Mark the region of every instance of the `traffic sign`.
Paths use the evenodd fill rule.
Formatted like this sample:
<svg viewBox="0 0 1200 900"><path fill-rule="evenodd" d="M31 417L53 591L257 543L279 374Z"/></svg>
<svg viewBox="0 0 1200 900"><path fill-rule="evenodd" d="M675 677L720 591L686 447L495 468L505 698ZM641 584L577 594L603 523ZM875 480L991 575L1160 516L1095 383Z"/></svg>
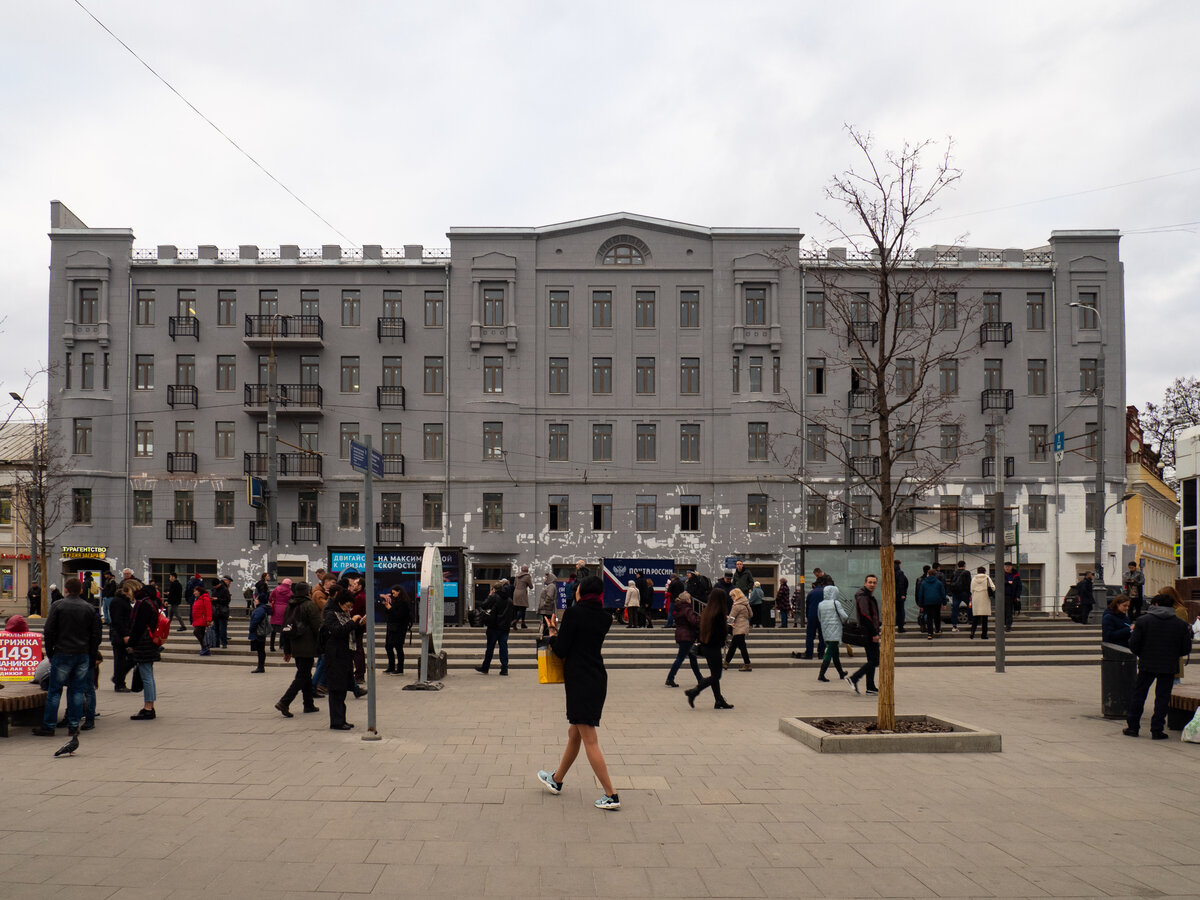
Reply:
<svg viewBox="0 0 1200 900"><path fill-rule="evenodd" d="M1062 463L1065 457L1065 452L1061 450L1055 452L1055 458L1057 463Z"/></svg>
<svg viewBox="0 0 1200 900"><path fill-rule="evenodd" d="M382 454L370 448L365 444L352 440L349 447L351 468L366 474L369 466L372 475L381 479L384 475Z"/></svg>
<svg viewBox="0 0 1200 900"><path fill-rule="evenodd" d="M264 479L250 475L247 479L247 500L249 507L257 509L263 507L265 502L265 484Z"/></svg>
<svg viewBox="0 0 1200 900"><path fill-rule="evenodd" d="M1065 450L1065 432L1059 431L1054 434L1054 451L1058 454L1062 454ZM1058 456L1059 460L1061 461L1061 456Z"/></svg>

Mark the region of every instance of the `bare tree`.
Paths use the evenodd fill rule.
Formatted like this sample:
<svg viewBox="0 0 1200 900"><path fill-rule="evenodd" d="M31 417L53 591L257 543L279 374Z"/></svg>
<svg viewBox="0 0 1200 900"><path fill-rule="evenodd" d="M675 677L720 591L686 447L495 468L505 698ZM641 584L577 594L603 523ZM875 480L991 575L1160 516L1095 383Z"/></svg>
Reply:
<svg viewBox="0 0 1200 900"><path fill-rule="evenodd" d="M1180 377L1167 387L1161 404L1148 403L1138 417L1146 442L1156 446L1164 469L1164 478L1174 486L1175 445L1178 432L1183 429L1200 424L1200 379L1193 377Z"/></svg>
<svg viewBox="0 0 1200 900"><path fill-rule="evenodd" d="M966 355L981 303L964 291L965 281L949 277L953 271L940 263L938 251L915 251L916 225L933 212L936 198L962 176L951 162L951 141L928 169L924 159L934 151L930 141L908 144L877 159L870 135L848 127L849 136L861 155L862 169L850 168L831 179L825 195L848 213L845 222L820 216L846 252L817 245L810 260L802 260L808 278L814 279L822 292L827 341L823 344L829 381L849 370L850 391L842 396L827 390L826 402L814 408L788 398L778 405L799 427L778 445L791 447L783 458L788 472L814 496L841 508L846 517L878 526L881 618L878 725L885 730L895 726L894 663L895 586L893 533L898 515L910 510L981 442L965 440L965 421L957 395L957 365ZM830 478L828 466L809 466L810 461L832 459L842 464L846 476Z"/></svg>

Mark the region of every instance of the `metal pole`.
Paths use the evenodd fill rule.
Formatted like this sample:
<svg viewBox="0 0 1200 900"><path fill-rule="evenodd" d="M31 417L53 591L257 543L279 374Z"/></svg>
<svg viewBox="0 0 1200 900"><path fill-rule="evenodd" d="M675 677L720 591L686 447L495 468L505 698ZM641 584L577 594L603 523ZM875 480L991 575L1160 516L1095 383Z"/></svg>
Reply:
<svg viewBox="0 0 1200 900"><path fill-rule="evenodd" d="M376 632L375 609L374 542L372 451L371 437L368 433L363 439L367 450L367 463L364 475L364 568L366 599L365 609L366 621L366 660L368 725L362 740L380 740L376 722Z"/></svg>
<svg viewBox="0 0 1200 900"><path fill-rule="evenodd" d="M40 433L35 421L33 456L33 478L30 495L31 510L28 518L30 527L32 582L38 584L41 589L41 615L46 616L48 612L48 605L49 592L47 586L42 584L44 579L42 572L44 568L39 549L41 545L39 538L42 522L39 484L41 475L40 468L41 453L40 448Z"/></svg>
<svg viewBox="0 0 1200 900"><path fill-rule="evenodd" d="M270 324L271 332L270 351L268 363L267 432L267 510L268 544L267 571L269 583L277 582L277 546L278 517L277 500L278 476L278 460L276 452L277 434L277 367L274 342L276 319L272 318Z"/></svg>
<svg viewBox="0 0 1200 900"><path fill-rule="evenodd" d="M1005 642L1008 600L1004 575L1004 468L1002 452L1003 448L1003 421L998 421L994 427L993 461L995 468L995 492L993 498L993 510L995 541L995 558L994 562L996 586L996 598L998 602L993 612L1000 611L994 617L995 653L995 672L1005 673Z"/></svg>
<svg viewBox="0 0 1200 900"><path fill-rule="evenodd" d="M1105 412L1104 401L1105 377L1105 357L1102 333L1097 357L1096 392L1097 435L1097 462L1095 492L1095 510L1097 514L1095 523L1094 576L1095 587L1100 591L1100 602L1105 606L1108 601L1104 580L1103 561L1103 544L1105 528L1105 516L1104 512L1106 496L1105 483ZM1095 312L1099 320L1099 311Z"/></svg>

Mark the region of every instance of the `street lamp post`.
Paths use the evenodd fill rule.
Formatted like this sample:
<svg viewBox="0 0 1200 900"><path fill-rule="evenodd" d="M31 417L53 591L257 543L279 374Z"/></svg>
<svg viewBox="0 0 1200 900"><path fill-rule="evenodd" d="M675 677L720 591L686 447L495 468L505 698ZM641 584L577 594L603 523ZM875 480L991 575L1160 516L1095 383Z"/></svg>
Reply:
<svg viewBox="0 0 1200 900"><path fill-rule="evenodd" d="M1103 320L1098 307L1074 301L1069 303L1069 307L1089 310L1096 316L1100 338L1096 361L1096 380L1095 389L1097 424L1097 462L1095 486L1095 506L1094 579L1095 584L1103 593L1103 602L1107 603L1108 599L1104 581L1103 550L1105 508L1104 503L1106 494L1105 483L1105 412L1104 399L1105 377L1105 360Z"/></svg>
<svg viewBox="0 0 1200 900"><path fill-rule="evenodd" d="M14 391L10 391L10 396L18 405L30 414L34 430L34 438L31 481L29 501L30 505L29 519L31 550L31 583L41 584L45 570L45 562L40 551L44 551L44 519L41 500L41 479L42 471L41 432L36 416L25 403L22 396ZM41 615L46 616L49 591L41 590Z"/></svg>

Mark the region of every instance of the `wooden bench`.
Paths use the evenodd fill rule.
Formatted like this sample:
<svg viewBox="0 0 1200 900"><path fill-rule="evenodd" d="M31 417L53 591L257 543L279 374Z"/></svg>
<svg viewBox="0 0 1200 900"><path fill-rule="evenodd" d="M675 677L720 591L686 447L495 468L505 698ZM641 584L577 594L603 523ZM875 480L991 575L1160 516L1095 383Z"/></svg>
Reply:
<svg viewBox="0 0 1200 900"><path fill-rule="evenodd" d="M30 710L43 710L46 702L47 692L32 682L10 682L4 684L0 694L0 737L7 738L10 734L10 725L15 715Z"/></svg>
<svg viewBox="0 0 1200 900"><path fill-rule="evenodd" d="M1167 727L1172 730L1181 730L1191 720L1200 704L1200 685L1194 684L1176 684L1172 690L1168 708Z"/></svg>

